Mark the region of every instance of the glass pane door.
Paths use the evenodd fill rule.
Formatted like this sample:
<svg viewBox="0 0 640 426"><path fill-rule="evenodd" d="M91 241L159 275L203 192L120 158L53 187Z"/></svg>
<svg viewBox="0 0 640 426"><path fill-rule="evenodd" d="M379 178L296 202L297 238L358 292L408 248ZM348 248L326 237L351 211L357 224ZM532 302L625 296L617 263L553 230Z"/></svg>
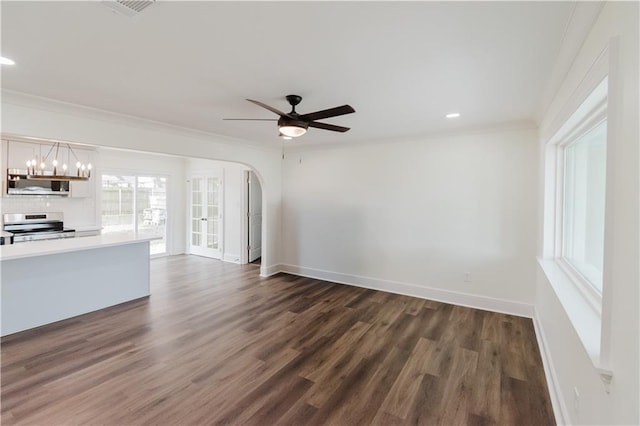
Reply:
<svg viewBox="0 0 640 426"><path fill-rule="evenodd" d="M102 197L101 214L103 234L122 232L134 232L141 236L154 238L150 243L150 254L160 254L166 252L166 214L167 178L162 176L149 176L121 175L114 173L102 175Z"/></svg>
<svg viewBox="0 0 640 426"><path fill-rule="evenodd" d="M219 178L215 177L209 177L207 180L207 247L213 249L219 249L219 198L220 200L219 191Z"/></svg>
<svg viewBox="0 0 640 426"><path fill-rule="evenodd" d="M222 234L221 230L222 214L222 198L220 194L222 190L222 178L218 176L210 176L201 175L191 177L190 182L191 193L190 226L190 241L189 253L220 259L222 257Z"/></svg>
<svg viewBox="0 0 640 426"><path fill-rule="evenodd" d="M202 222L203 214L203 179L198 177L191 178L191 246L199 246L202 244L203 220Z"/></svg>
<svg viewBox="0 0 640 426"><path fill-rule="evenodd" d="M102 197L101 214L103 234L122 232L135 232L135 227L134 206L135 198L134 194L135 188L135 176L107 175L102 175Z"/></svg>
<svg viewBox="0 0 640 426"><path fill-rule="evenodd" d="M150 254L158 254L166 252L166 240L165 236L166 216L166 178L157 176L138 176L137 180L136 195L136 207L138 230L139 235L147 237L153 237L154 239L150 241Z"/></svg>

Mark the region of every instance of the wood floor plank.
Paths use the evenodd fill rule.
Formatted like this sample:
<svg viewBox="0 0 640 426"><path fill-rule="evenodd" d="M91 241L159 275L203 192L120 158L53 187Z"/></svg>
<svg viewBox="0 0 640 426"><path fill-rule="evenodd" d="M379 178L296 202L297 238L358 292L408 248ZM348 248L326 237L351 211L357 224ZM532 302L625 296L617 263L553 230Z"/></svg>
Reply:
<svg viewBox="0 0 640 426"><path fill-rule="evenodd" d="M427 303L427 300L423 299L415 298L409 298L407 305L404 311L408 314L411 315L417 315Z"/></svg>
<svg viewBox="0 0 640 426"><path fill-rule="evenodd" d="M513 322L502 321L501 325L500 342L502 352L509 355L503 357L502 365L503 373L511 377L519 380L526 381L527 377L527 366L525 360L526 354L522 351L523 346L520 342L522 337L517 325Z"/></svg>
<svg viewBox="0 0 640 426"><path fill-rule="evenodd" d="M406 421L381 410L379 410L374 418L371 423L372 425L381 426L397 426L406 424Z"/></svg>
<svg viewBox="0 0 640 426"><path fill-rule="evenodd" d="M443 394L446 383L446 381L427 373L423 376L417 393L414 399L412 408L407 418L407 424L416 425L431 425L438 424L441 410L440 407L443 401Z"/></svg>
<svg viewBox="0 0 640 426"><path fill-rule="evenodd" d="M426 372L425 362L431 358L431 353L435 348L435 343L421 337L399 375L393 386L381 406L381 410L395 417L402 419L406 419L413 404L413 401L417 394L423 377Z"/></svg>
<svg viewBox="0 0 640 426"><path fill-rule="evenodd" d="M478 417L473 421L480 421L486 424L499 424L501 408L501 387L500 383L502 371L499 350L499 345L490 340L482 340L480 350L478 356L478 361L476 379L474 386L484 391L482 392L473 392L470 404L470 413Z"/></svg>
<svg viewBox="0 0 640 426"><path fill-rule="evenodd" d="M287 426L292 426L303 425L307 423L308 419L312 418L315 414L317 412L317 408L305 402L304 399L299 399L287 412L283 414L281 418L274 424L277 424Z"/></svg>
<svg viewBox="0 0 640 426"><path fill-rule="evenodd" d="M402 349L397 346L393 346L387 353L387 355L375 369L374 373L357 394L358 396L345 404L341 404L343 415L334 415L333 423L347 422L350 424L371 424L376 415L408 359L411 354L407 351Z"/></svg>
<svg viewBox="0 0 640 426"><path fill-rule="evenodd" d="M454 351L454 357L451 369L447 378L443 393L443 397L439 415L441 419L441 424L459 425L466 424L470 406L475 376L477 371L477 352L471 351L464 348L456 348Z"/></svg>
<svg viewBox="0 0 640 426"><path fill-rule="evenodd" d="M196 256L171 256L151 261L152 296L2 338L1 347L0 421L5 425L94 424L117 425L161 424L166 425L238 424L251 425L309 425L554 424L554 419L532 320L285 274L261 279L257 265L236 265Z"/></svg>

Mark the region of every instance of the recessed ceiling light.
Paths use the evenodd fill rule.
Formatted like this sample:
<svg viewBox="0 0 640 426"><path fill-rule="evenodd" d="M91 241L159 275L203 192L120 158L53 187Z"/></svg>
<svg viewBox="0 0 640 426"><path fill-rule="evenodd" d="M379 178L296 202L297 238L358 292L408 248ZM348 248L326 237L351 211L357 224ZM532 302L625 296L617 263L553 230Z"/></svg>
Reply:
<svg viewBox="0 0 640 426"><path fill-rule="evenodd" d="M449 113L444 116L447 118L455 118L460 117L460 113Z"/></svg>
<svg viewBox="0 0 640 426"><path fill-rule="evenodd" d="M13 65L16 63L13 60L2 56L0 56L0 64L5 65Z"/></svg>

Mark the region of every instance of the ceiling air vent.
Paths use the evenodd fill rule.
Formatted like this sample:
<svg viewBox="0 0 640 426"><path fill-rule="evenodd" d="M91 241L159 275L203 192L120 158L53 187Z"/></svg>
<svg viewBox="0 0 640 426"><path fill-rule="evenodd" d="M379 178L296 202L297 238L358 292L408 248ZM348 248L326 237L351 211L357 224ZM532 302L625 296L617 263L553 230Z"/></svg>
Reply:
<svg viewBox="0 0 640 426"><path fill-rule="evenodd" d="M103 0L103 4L115 12L126 16L133 17L139 14L143 10L157 1L155 0Z"/></svg>

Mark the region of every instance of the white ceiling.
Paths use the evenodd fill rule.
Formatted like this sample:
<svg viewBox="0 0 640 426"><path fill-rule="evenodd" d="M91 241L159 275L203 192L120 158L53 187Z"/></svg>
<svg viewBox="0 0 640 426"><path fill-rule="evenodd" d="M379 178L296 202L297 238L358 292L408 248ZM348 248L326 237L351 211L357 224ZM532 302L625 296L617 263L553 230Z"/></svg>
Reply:
<svg viewBox="0 0 640 426"><path fill-rule="evenodd" d="M284 94L298 94L304 97L297 111L303 113L345 104L353 106L357 113L324 121L353 128L344 134L312 129L297 141L307 143L332 143L403 137L533 119L576 3L570 2L158 2L133 19L112 12L100 2L1 2L1 54L17 61L15 67L2 66L2 88L50 98L269 145L278 143L276 123L222 121L222 117L273 118L272 114L244 100L251 97L288 112ZM454 111L463 114L458 120L445 119L443 114Z"/></svg>

